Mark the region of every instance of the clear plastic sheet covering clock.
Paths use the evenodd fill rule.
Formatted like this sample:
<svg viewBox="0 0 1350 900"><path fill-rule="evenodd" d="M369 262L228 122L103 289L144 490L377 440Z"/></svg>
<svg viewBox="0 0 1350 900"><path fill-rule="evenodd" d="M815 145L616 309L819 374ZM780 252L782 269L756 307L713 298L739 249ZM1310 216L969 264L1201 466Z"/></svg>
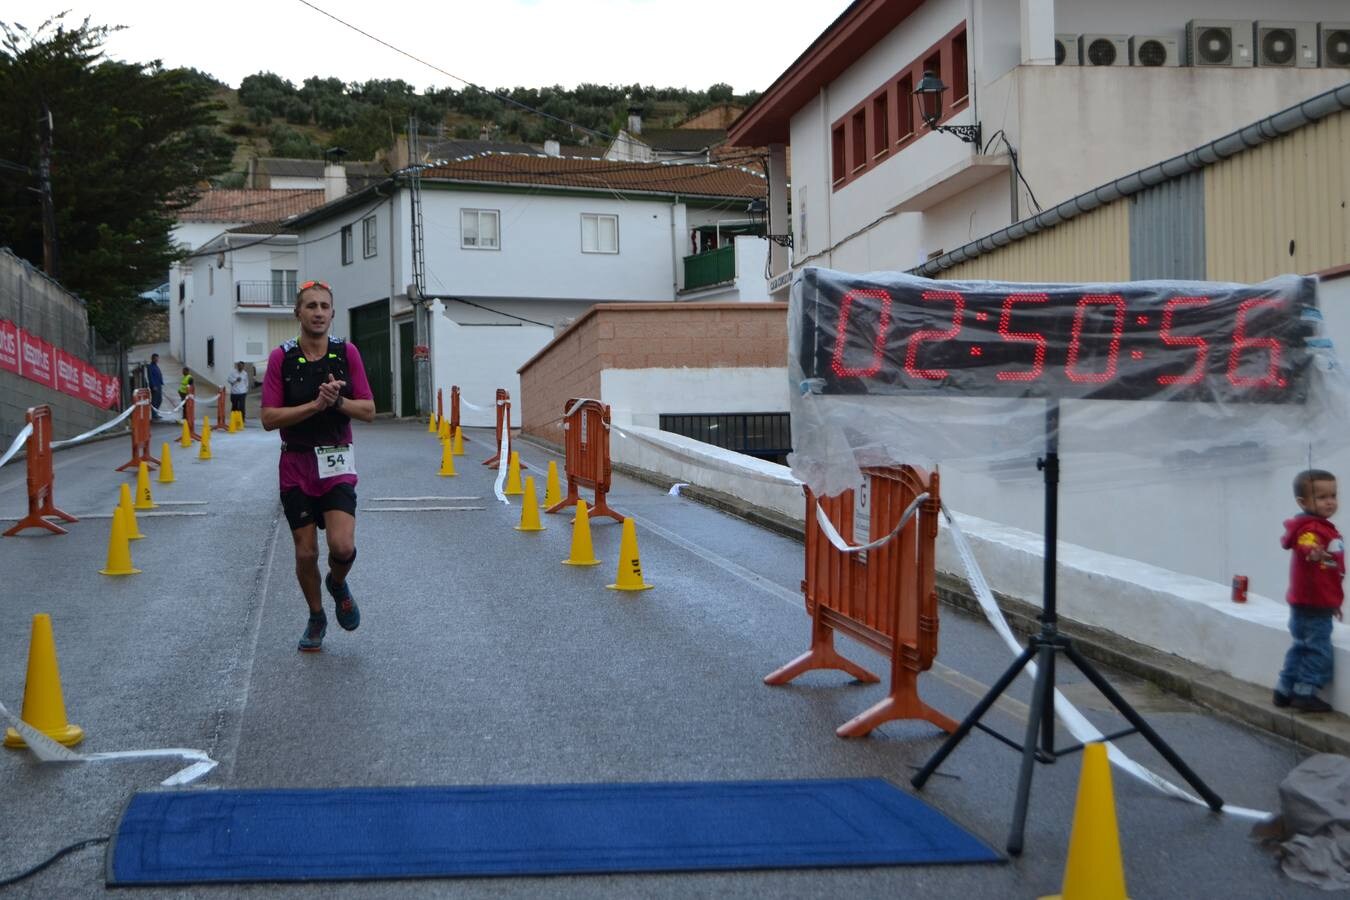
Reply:
<svg viewBox="0 0 1350 900"><path fill-rule="evenodd" d="M901 464L975 466L1001 480L1040 479L1035 464L1054 440L1066 483L1109 485L1238 474L1295 465L1350 446L1350 381L1322 324L1315 277L1282 276L1257 285L1185 281L1150 281L1090 284L1039 284L981 281L935 281L895 272L853 273L807 267L794 278L789 315L789 369L794 452L788 457L794 474L819 494L832 495L855 485L861 466Z"/></svg>

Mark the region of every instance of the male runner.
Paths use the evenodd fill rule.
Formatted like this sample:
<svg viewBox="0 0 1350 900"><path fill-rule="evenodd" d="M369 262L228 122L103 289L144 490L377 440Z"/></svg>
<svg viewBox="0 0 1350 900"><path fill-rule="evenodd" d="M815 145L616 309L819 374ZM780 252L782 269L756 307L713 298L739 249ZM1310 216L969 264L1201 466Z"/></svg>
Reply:
<svg viewBox="0 0 1350 900"><path fill-rule="evenodd" d="M329 571L323 582L335 602L338 625L349 631L357 629L361 616L346 580L356 555L354 538L357 482L350 420L373 421L375 405L357 347L328 334L333 315L333 290L322 281L307 281L299 287L294 312L300 326L300 335L271 351L264 379L261 402L261 421L266 430L280 429L283 443L279 467L280 496L295 544L296 574L309 609L309 620L297 649L309 652L320 651L327 623L321 599L316 528L327 531Z"/></svg>

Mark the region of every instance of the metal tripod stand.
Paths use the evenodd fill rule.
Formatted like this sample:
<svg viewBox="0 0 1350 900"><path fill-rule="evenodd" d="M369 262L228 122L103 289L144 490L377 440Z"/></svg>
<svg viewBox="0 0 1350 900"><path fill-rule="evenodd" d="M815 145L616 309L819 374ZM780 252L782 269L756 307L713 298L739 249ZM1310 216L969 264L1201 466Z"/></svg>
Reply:
<svg viewBox="0 0 1350 900"><path fill-rule="evenodd" d="M1036 463L1045 476L1044 594L1040 633L1030 636L1026 649L1022 652L910 782L919 790L969 732L977 727L1023 753L1012 824L1005 849L1012 855L1021 855L1032 776L1035 762L1051 764L1058 758L1083 749L1081 742L1056 749L1054 712L1055 664L1057 654L1063 653L1132 726L1102 737L1103 742L1136 733L1141 734L1215 811L1219 811L1224 801L1210 789L1073 645L1071 639L1058 632L1056 601L1057 500L1059 477L1058 439L1059 401L1051 399L1046 414L1046 455ZM1034 657L1037 667L1025 736L1021 745L979 721Z"/></svg>

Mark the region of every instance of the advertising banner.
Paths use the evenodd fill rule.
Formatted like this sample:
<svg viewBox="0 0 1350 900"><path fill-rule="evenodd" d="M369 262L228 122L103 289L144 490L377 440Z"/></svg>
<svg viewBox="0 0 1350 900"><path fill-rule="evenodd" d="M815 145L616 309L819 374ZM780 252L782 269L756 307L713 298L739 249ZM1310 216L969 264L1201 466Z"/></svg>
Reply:
<svg viewBox="0 0 1350 900"><path fill-rule="evenodd" d="M19 349L18 328L13 323L0 319L0 370L9 371L17 374L20 370L19 363Z"/></svg>
<svg viewBox="0 0 1350 900"><path fill-rule="evenodd" d="M53 348L45 341L21 329L19 329L19 341L21 353L21 374L27 379L49 387L55 387L55 369L53 357Z"/></svg>
<svg viewBox="0 0 1350 900"><path fill-rule="evenodd" d="M56 385L58 390L67 395L73 397L83 399L81 372L83 362L61 350L57 349L53 353L56 362L57 380Z"/></svg>

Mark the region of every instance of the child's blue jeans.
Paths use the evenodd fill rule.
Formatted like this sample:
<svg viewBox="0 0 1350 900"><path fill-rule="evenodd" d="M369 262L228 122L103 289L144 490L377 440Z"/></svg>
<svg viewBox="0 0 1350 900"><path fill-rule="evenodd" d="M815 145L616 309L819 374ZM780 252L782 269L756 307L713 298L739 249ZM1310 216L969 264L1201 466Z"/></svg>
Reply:
<svg viewBox="0 0 1350 900"><path fill-rule="evenodd" d="M1281 693L1309 696L1331 681L1333 673L1333 660L1331 642L1332 616L1324 611L1310 612L1296 606L1290 606L1289 628L1293 642L1286 655L1276 688Z"/></svg>

